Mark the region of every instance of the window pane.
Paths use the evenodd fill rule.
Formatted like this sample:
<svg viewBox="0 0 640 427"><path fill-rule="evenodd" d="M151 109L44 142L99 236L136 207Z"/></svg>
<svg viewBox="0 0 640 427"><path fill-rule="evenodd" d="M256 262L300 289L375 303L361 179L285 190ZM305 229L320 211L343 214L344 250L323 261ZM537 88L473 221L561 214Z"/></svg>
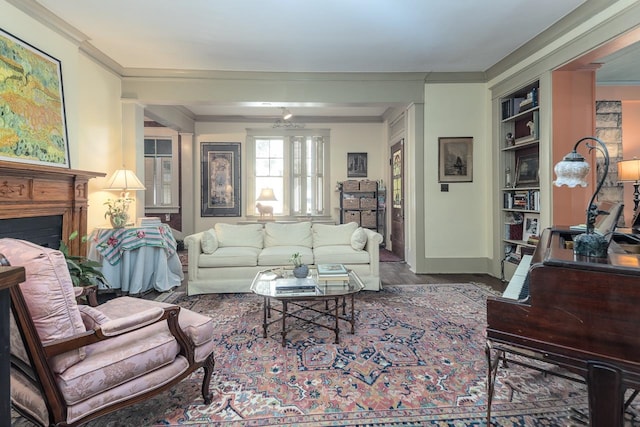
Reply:
<svg viewBox="0 0 640 427"><path fill-rule="evenodd" d="M255 165L256 163L255 172L256 176L259 177L269 176L270 167L269 166L270 164L269 159L256 159Z"/></svg>
<svg viewBox="0 0 640 427"><path fill-rule="evenodd" d="M172 154L172 142L171 140L163 139L159 139L157 140L156 141L156 145L157 155L167 156Z"/></svg>
<svg viewBox="0 0 640 427"><path fill-rule="evenodd" d="M270 153L269 144L269 140L259 139L257 140L256 141L256 158L265 158L269 157L269 151Z"/></svg>
<svg viewBox="0 0 640 427"><path fill-rule="evenodd" d="M280 139L276 139L278 140L271 140L270 149L270 157L274 158L272 157L283 158L284 156L284 140Z"/></svg>
<svg viewBox="0 0 640 427"><path fill-rule="evenodd" d="M284 163L283 159L279 158L280 159L272 159L270 162L270 176L276 176L280 177L284 176Z"/></svg>
<svg viewBox="0 0 640 427"><path fill-rule="evenodd" d="M155 140L153 139L144 139L144 154L147 155L154 155L155 153Z"/></svg>

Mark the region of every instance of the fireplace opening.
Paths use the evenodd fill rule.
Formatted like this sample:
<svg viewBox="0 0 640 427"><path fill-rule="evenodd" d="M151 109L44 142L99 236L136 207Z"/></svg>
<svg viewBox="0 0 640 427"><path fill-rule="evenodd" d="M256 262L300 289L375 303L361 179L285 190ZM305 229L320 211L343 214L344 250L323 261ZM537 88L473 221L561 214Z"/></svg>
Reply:
<svg viewBox="0 0 640 427"><path fill-rule="evenodd" d="M55 249L59 249L62 233L63 215L51 215L49 216L29 217L4 219L0 220L0 238L14 238L29 241L44 247Z"/></svg>

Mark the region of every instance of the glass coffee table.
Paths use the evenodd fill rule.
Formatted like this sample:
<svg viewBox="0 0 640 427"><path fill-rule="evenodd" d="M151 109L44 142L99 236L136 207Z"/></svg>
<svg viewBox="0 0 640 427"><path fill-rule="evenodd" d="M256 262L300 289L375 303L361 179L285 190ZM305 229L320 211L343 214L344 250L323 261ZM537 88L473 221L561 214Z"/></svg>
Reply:
<svg viewBox="0 0 640 427"><path fill-rule="evenodd" d="M268 326L281 321L281 328L282 346L286 346L286 337L292 326L287 326L287 319L292 318L334 331L335 335L335 344L339 343L340 321L350 322L352 335L355 331L354 295L364 289L364 285L356 273L349 269L348 280L338 281L333 280L329 281L319 280L315 269L310 269L308 277L303 279L296 279L292 274L292 270L280 268L275 268L258 272L251 285L251 291L263 297L263 338L268 337ZM350 314L347 313L347 299L350 299ZM280 313L280 317L272 318L272 312ZM321 318L325 319L324 323L318 322ZM277 302L282 304L273 304Z"/></svg>

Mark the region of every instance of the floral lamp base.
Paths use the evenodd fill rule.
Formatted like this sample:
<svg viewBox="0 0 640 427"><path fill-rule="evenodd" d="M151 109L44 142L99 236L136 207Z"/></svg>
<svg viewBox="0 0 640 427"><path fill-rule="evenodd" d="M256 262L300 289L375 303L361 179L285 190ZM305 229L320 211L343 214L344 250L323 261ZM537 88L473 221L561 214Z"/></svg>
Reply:
<svg viewBox="0 0 640 427"><path fill-rule="evenodd" d="M128 215L124 214L126 215L114 215L110 216L110 220L112 227L116 229L120 228L124 228L126 224L128 219Z"/></svg>

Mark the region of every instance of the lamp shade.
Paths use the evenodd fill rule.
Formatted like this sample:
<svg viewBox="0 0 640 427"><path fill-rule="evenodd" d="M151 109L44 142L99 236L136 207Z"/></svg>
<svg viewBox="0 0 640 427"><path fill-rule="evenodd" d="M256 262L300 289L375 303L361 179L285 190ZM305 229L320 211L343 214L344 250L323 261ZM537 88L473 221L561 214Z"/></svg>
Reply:
<svg viewBox="0 0 640 427"><path fill-rule="evenodd" d="M277 201L277 200L274 193L272 188L262 188L259 197L255 200L260 201Z"/></svg>
<svg viewBox="0 0 640 427"><path fill-rule="evenodd" d="M571 188L578 186L586 187L588 184L585 179L590 171L590 167L583 157L574 150L565 156L563 160L557 163L554 168L557 179L554 181L554 185L559 187L565 185Z"/></svg>
<svg viewBox="0 0 640 427"><path fill-rule="evenodd" d="M633 159L629 160L622 160L618 162L618 181L623 182L631 182L640 181L640 159Z"/></svg>
<svg viewBox="0 0 640 427"><path fill-rule="evenodd" d="M110 190L145 190L145 187L142 183L137 177L133 171L126 169L119 169L114 172L111 177L107 181L107 185L103 188Z"/></svg>

